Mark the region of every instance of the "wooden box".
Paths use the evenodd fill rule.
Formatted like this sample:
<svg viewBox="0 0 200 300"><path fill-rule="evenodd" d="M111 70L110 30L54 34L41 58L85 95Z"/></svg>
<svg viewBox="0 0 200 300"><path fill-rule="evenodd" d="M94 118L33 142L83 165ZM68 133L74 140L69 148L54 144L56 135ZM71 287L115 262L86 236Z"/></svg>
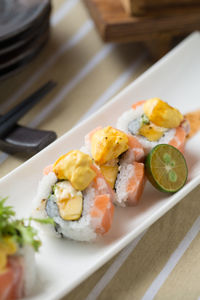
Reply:
<svg viewBox="0 0 200 300"><path fill-rule="evenodd" d="M133 15L143 15L149 12L150 12L164 8L168 8L167 9L171 8L173 9L178 7L183 6L187 9L187 7L193 5L193 6L198 5L200 5L200 0L121 0L121 2L124 8L128 14Z"/></svg>
<svg viewBox="0 0 200 300"><path fill-rule="evenodd" d="M131 16L127 14L122 6L121 0L84 0L84 2L88 8L91 15L102 38L106 42L118 43L137 42L144 42L148 47L153 57L157 59L164 55L173 45L173 41L184 37L195 30L200 30L200 5L188 5L186 10L185 6L174 7L173 9L165 9L161 8L143 16ZM138 0L143 2L146 0ZM160 1L167 1L165 0L159 0ZM179 0L173 0L174 2Z"/></svg>

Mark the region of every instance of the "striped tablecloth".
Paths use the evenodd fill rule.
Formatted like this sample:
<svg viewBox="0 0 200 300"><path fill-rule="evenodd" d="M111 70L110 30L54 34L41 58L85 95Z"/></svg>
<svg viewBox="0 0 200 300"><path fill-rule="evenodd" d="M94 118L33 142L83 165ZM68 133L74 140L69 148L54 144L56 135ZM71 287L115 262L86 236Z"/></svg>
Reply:
<svg viewBox="0 0 200 300"><path fill-rule="evenodd" d="M151 63L143 46L139 44L119 45L110 44L106 45L102 42L81 0L54 0L51 22L52 29L50 41L38 58L33 61L23 72L0 84L0 108L2 113L35 90L43 83L52 78L58 82L58 87L42 102L23 118L21 123L44 129L55 130L59 137L75 125L80 120L90 115L117 93L131 82L149 67ZM200 219L199 215L200 211L199 201L200 187L198 187L163 217L152 226L130 245L63 299L68 300L97 299L134 300L141 299L146 300L155 299L163 300L168 299L172 300L183 299L195 300L200 299ZM10 156L0 153L0 176L2 177L25 161L21 156Z"/></svg>

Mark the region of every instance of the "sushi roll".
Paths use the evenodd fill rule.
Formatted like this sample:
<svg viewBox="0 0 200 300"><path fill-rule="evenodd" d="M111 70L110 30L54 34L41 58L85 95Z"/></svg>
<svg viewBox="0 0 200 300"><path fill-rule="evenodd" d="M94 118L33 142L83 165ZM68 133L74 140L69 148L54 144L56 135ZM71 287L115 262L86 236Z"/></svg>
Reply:
<svg viewBox="0 0 200 300"><path fill-rule="evenodd" d="M109 231L112 223L114 208L112 203L114 194L108 183L106 181L98 168L93 162L90 156L78 150L73 150L62 156L52 165L45 168L43 177L40 183L35 201L36 208L33 215L37 217L51 217L55 222L54 226L48 224L48 230L50 234L54 233L59 237L64 237L79 241L90 241L94 240L99 236L104 234Z"/></svg>
<svg viewBox="0 0 200 300"><path fill-rule="evenodd" d="M36 276L35 267L35 251L39 251L38 250L40 243L36 232L29 223L26 227L23 220L17 220L13 218L15 214L11 207L5 205L5 199L0 201L0 300L11 300L20 299L25 296L29 295L35 283Z"/></svg>
<svg viewBox="0 0 200 300"><path fill-rule="evenodd" d="M176 109L172 107L165 102L158 98L154 98L144 101L140 101L132 106L132 108L124 113L122 115L118 120L117 124L117 128L133 136L140 142L144 149L146 155L150 152L152 148L159 144L167 144L171 145L175 147L183 153L186 137L189 132L189 124L180 112Z"/></svg>
<svg viewBox="0 0 200 300"><path fill-rule="evenodd" d="M85 138L85 146L88 152L94 160L97 165L99 165L101 172L115 193L114 204L124 207L137 205L142 193L144 185L144 164L141 162L144 158L144 151L142 146L136 138L110 126L104 128L98 127L88 134Z"/></svg>

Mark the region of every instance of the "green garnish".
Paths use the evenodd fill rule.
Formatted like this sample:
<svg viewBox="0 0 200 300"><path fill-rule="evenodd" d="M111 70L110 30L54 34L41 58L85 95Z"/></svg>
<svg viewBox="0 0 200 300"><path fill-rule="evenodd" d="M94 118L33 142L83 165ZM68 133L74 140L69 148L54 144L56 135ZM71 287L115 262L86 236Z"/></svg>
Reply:
<svg viewBox="0 0 200 300"><path fill-rule="evenodd" d="M56 184L54 184L52 188L52 194L55 194L56 186Z"/></svg>
<svg viewBox="0 0 200 300"><path fill-rule="evenodd" d="M150 123L150 121L148 117L144 114L142 114L141 119L141 125L144 125L145 123L145 125Z"/></svg>
<svg viewBox="0 0 200 300"><path fill-rule="evenodd" d="M45 224L53 224L54 226L54 222L52 218L42 219L31 218L25 219L15 219L15 213L12 207L10 206L6 206L4 202L8 199L7 198L1 199L0 200L0 241L4 236L9 236L13 238L13 239L17 244L18 245L22 247L25 245L31 245L34 249L37 252L41 244L41 242L38 237L38 233L36 229L31 226L31 221L34 221Z"/></svg>
<svg viewBox="0 0 200 300"><path fill-rule="evenodd" d="M56 225L55 224L55 223L53 219L49 217L48 217L44 219L32 218L29 219L39 223L44 224Z"/></svg>

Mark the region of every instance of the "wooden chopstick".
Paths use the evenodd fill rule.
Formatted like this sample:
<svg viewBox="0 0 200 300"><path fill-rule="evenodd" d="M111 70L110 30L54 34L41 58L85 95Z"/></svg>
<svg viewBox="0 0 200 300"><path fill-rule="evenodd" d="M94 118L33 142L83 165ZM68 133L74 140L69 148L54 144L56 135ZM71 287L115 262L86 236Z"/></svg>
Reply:
<svg viewBox="0 0 200 300"><path fill-rule="evenodd" d="M35 92L30 96L22 101L21 103L17 105L4 115L0 117L0 138L2 138L6 136L13 128L19 119L23 116L36 104L56 86L56 83L53 81L48 81Z"/></svg>

